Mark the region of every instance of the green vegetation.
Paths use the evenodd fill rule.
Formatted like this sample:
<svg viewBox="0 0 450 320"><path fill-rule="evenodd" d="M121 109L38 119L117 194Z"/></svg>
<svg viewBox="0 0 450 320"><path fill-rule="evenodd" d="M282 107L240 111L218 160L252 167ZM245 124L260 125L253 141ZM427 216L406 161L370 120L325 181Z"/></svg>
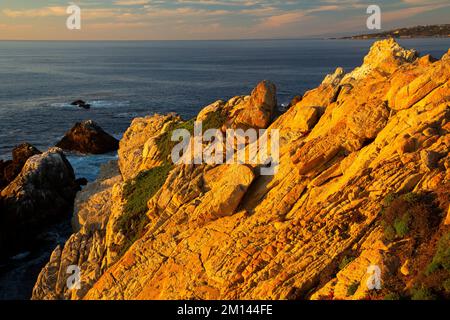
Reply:
<svg viewBox="0 0 450 320"><path fill-rule="evenodd" d="M156 142L157 147L159 151L160 160L165 162L168 160L175 145L179 143L178 141L172 141L171 138L174 131L184 129L188 131L192 136L194 133L195 118L184 122L171 123L165 132L165 133L160 136ZM202 123L202 133L209 129L220 129L225 122L226 116L222 114L222 112L219 111L215 112L210 112Z"/></svg>
<svg viewBox="0 0 450 320"><path fill-rule="evenodd" d="M431 290L423 286L419 286L421 287L416 287L412 289L412 294L411 299L414 300L434 300L437 298L432 294Z"/></svg>
<svg viewBox="0 0 450 320"><path fill-rule="evenodd" d="M445 280L443 284L443 288L446 293L449 294L450 294L450 278L449 278Z"/></svg>
<svg viewBox="0 0 450 320"><path fill-rule="evenodd" d="M390 193L384 198L383 203L384 207L389 207L396 199L400 199L412 205L412 204L416 204L421 201L420 200L420 195L419 195L415 193L411 192L403 195L401 195L394 193Z"/></svg>
<svg viewBox="0 0 450 320"><path fill-rule="evenodd" d="M384 228L384 235L385 239L389 241L393 241L394 240L396 236L396 232L393 226L391 225L385 225Z"/></svg>
<svg viewBox="0 0 450 320"><path fill-rule="evenodd" d="M173 123L170 124L165 133L160 136L156 142L157 147L159 151L160 159L162 161L167 162L168 159L173 149L178 142L176 141L171 141L173 131L178 130L185 129L189 131L192 136L194 131L194 126L195 118L185 122Z"/></svg>
<svg viewBox="0 0 450 320"><path fill-rule="evenodd" d="M412 219L414 215L410 212L415 212L420 209L422 199L420 195L413 193L409 193L399 196L398 194L390 193L384 198L383 203L384 207L381 212L383 217L382 226L384 230L384 235L386 240L391 241L397 238L403 238L411 233Z"/></svg>
<svg viewBox="0 0 450 320"><path fill-rule="evenodd" d="M146 214L147 210L147 203L162 186L166 180L169 173L172 169L174 165L168 160L175 145L180 142L171 140L172 134L174 130L186 129L192 136L194 132L195 118L184 122L174 122L169 124L167 130L157 139L156 144L159 151L159 159L164 163L162 165L140 173L136 178L126 182L123 192L126 202L124 212L117 222L118 229L126 236L126 243L121 249L120 255L123 255L134 242L142 236L148 223L150 222ZM203 132L209 129L220 129L227 118L220 112L210 112L202 124L203 126Z"/></svg>
<svg viewBox="0 0 450 320"><path fill-rule="evenodd" d="M420 197L418 194L411 192L402 196L401 198L408 203L412 205L413 204L415 204L419 203L421 198Z"/></svg>
<svg viewBox="0 0 450 320"><path fill-rule="evenodd" d="M347 296L353 296L356 292L359 287L359 283L356 281L352 283L347 289Z"/></svg>
<svg viewBox="0 0 450 320"><path fill-rule="evenodd" d="M218 129L220 130L226 120L226 115L222 114L222 112L218 111L214 112L210 112L205 119L202 124L202 128L203 132L210 129Z"/></svg>
<svg viewBox="0 0 450 320"><path fill-rule="evenodd" d="M118 228L126 237L126 243L122 250L123 254L135 241L141 237L149 220L146 214L147 210L147 202L163 185L172 167L171 165L165 165L163 166L157 167L141 173L134 179L126 183L123 190L126 201L125 207L125 211L118 221Z"/></svg>
<svg viewBox="0 0 450 320"><path fill-rule="evenodd" d="M399 293L401 298L410 298L414 300L449 299L450 291L450 233L442 223L442 212L446 212L448 205L448 186L444 186L441 190L430 192L426 191L418 193L411 192L404 194L390 194L384 198L381 213L381 226L384 232L384 240L393 241L408 237L408 241L398 241L398 245L392 247L391 255L398 257L402 261L410 260L408 268L410 271L408 277L397 279L389 279L384 282L384 287L390 289L384 293L384 299L399 299L398 295L393 293ZM407 292L403 291L405 287L413 288Z"/></svg>
<svg viewBox="0 0 450 320"><path fill-rule="evenodd" d="M344 256L339 265L339 270L343 270L348 264L352 262L355 258L350 256Z"/></svg>
<svg viewBox="0 0 450 320"><path fill-rule="evenodd" d="M450 232L448 232L440 239L438 243L436 252L433 258L431 263L427 267L425 273L427 276L438 270L443 269L450 272Z"/></svg>
<svg viewBox="0 0 450 320"><path fill-rule="evenodd" d="M411 218L411 216L407 213L406 213L401 217L396 219L393 226L395 230L396 235L401 238L405 237L409 232L409 225Z"/></svg>
<svg viewBox="0 0 450 320"><path fill-rule="evenodd" d="M383 205L387 207L391 205L393 201L397 198L397 195L394 193L390 193L384 198L383 203Z"/></svg>
<svg viewBox="0 0 450 320"><path fill-rule="evenodd" d="M393 292L389 292L391 293L386 294L383 299L386 300L400 300L401 298L399 294Z"/></svg>

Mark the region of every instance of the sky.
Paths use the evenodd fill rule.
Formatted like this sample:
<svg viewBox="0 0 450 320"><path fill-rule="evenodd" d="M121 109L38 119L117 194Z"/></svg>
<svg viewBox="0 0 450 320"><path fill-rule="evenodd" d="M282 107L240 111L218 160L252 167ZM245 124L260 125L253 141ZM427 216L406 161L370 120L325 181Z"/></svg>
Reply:
<svg viewBox="0 0 450 320"><path fill-rule="evenodd" d="M72 2L57 0L0 0L0 40L160 40L255 39L302 38L367 33L366 21L369 16L366 12L368 6L375 4L381 8L382 31L394 28L430 24L450 23L450 0L382 0L370 1L348 0L169 0L76 0ZM69 15L66 11L71 2L81 8L81 30L69 30L66 26L66 21Z"/></svg>

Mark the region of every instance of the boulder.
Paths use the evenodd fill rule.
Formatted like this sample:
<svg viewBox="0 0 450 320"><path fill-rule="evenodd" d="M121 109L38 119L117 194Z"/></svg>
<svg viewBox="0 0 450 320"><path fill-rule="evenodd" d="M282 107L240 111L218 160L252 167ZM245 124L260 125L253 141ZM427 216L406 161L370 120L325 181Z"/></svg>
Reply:
<svg viewBox="0 0 450 320"><path fill-rule="evenodd" d="M118 161L121 174L125 180L131 179L135 177L143 170L148 170L155 166L159 166L162 162L159 156L159 151L154 142L172 125L183 120L176 114L162 115L155 114L144 118L135 118L124 134L120 142L120 147L118 151ZM150 148L151 144L156 148Z"/></svg>
<svg viewBox="0 0 450 320"><path fill-rule="evenodd" d="M79 108L90 109L91 105L86 103L85 101L81 100L77 100L73 102L72 101L71 105L81 107Z"/></svg>
<svg viewBox="0 0 450 320"><path fill-rule="evenodd" d="M16 176L20 173L25 163L29 158L33 156L42 153L36 148L28 143L24 143L15 147L12 152L12 160L6 161L5 162L1 161L0 164L0 189L7 186L10 182L14 180Z"/></svg>
<svg viewBox="0 0 450 320"><path fill-rule="evenodd" d="M396 71L400 67L415 61L418 57L418 53L415 49L407 50L402 47L393 39L387 39L385 40L377 41L372 46L369 52L364 59L363 65L354 69L352 72L344 76L341 83L349 82L351 79L360 80L371 74L374 72L380 72L384 74L391 74Z"/></svg>
<svg viewBox="0 0 450 320"><path fill-rule="evenodd" d="M207 120L208 116L212 113L218 112L218 111L222 110L225 104L225 102L221 100L219 100L203 108L198 114L196 120L198 122L202 122Z"/></svg>
<svg viewBox="0 0 450 320"><path fill-rule="evenodd" d="M74 198L78 187L75 182L74 172L71 166L60 149L54 148L42 154L35 155L28 159L20 173L8 186L1 191L0 204L0 257L12 254L30 247L40 231L51 223L68 216L72 210Z"/></svg>
<svg viewBox="0 0 450 320"><path fill-rule="evenodd" d="M339 85L339 84L344 76L345 76L345 72L343 68L339 67L338 67L333 74L328 74L324 79L322 83L322 85L330 84L331 85L335 86Z"/></svg>
<svg viewBox="0 0 450 320"><path fill-rule="evenodd" d="M268 81L263 81L258 84L251 94L250 98L242 108L234 121L237 127L251 128L260 129L267 128L271 122L277 105L276 90L276 86L272 83Z"/></svg>
<svg viewBox="0 0 450 320"><path fill-rule="evenodd" d="M438 166L438 163L441 157L442 156L438 153L433 151L427 150L422 150L420 153L420 158L422 162L423 166L429 170L432 170Z"/></svg>
<svg viewBox="0 0 450 320"><path fill-rule="evenodd" d="M91 120L76 123L74 127L66 133L64 137L55 146L66 150L79 152L87 154L101 154L116 151L119 146L119 141L104 131L98 124Z"/></svg>
<svg viewBox="0 0 450 320"><path fill-rule="evenodd" d="M5 178L10 182L19 174L28 159L32 156L43 153L29 143L24 143L15 147L12 152L12 161L9 166L5 167L4 172Z"/></svg>
<svg viewBox="0 0 450 320"><path fill-rule="evenodd" d="M298 110L295 115L294 119L294 123L297 124L297 128L301 131L306 132L310 130L315 126L318 121L320 117L320 112L319 108L315 107L299 107Z"/></svg>

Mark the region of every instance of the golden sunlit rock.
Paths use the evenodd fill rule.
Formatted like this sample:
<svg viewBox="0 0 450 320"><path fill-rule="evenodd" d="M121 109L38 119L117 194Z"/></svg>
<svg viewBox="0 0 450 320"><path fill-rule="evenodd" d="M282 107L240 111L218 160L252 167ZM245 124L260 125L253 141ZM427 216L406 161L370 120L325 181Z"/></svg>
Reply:
<svg viewBox="0 0 450 320"><path fill-rule="evenodd" d="M275 85L265 81L259 84L250 96L215 102L201 111L196 120L215 121L222 128L240 126L280 130L280 166L275 176L260 176L255 167L242 164L228 165L172 165L164 158L160 140L174 124L190 124L173 115L135 119L120 142L119 161L120 174L105 176L77 195L77 212L79 229L62 248L58 247L41 273L33 291L33 299L363 299L370 297L380 299L393 292L409 290L406 283L414 283L427 267L450 223L449 199L450 103L450 61L447 56L439 60L419 58L415 50L406 50L392 39L376 42L360 67L347 74L341 69L328 76L319 87L308 92L283 114L273 121L276 100ZM80 264L83 276L82 289L71 292L64 288L65 268L67 264ZM380 271L381 287L368 285Z"/></svg>

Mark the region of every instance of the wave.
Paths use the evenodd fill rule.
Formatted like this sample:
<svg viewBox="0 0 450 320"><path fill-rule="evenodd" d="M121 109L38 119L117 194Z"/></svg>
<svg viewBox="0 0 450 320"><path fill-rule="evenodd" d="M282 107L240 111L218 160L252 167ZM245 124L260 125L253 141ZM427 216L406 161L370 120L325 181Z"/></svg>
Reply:
<svg viewBox="0 0 450 320"><path fill-rule="evenodd" d="M118 159L117 153L117 152L99 155L85 155L73 153L67 154L67 158L71 164L75 172L76 178L85 178L89 181L94 181L98 175L100 170L100 166L105 163L109 161Z"/></svg>
<svg viewBox="0 0 450 320"><path fill-rule="evenodd" d="M130 105L130 101L108 100L87 100L86 103L91 105L91 108L122 108L129 107ZM71 102L56 102L58 103L54 103L50 104L50 107L61 108L78 108L75 106L71 105Z"/></svg>

